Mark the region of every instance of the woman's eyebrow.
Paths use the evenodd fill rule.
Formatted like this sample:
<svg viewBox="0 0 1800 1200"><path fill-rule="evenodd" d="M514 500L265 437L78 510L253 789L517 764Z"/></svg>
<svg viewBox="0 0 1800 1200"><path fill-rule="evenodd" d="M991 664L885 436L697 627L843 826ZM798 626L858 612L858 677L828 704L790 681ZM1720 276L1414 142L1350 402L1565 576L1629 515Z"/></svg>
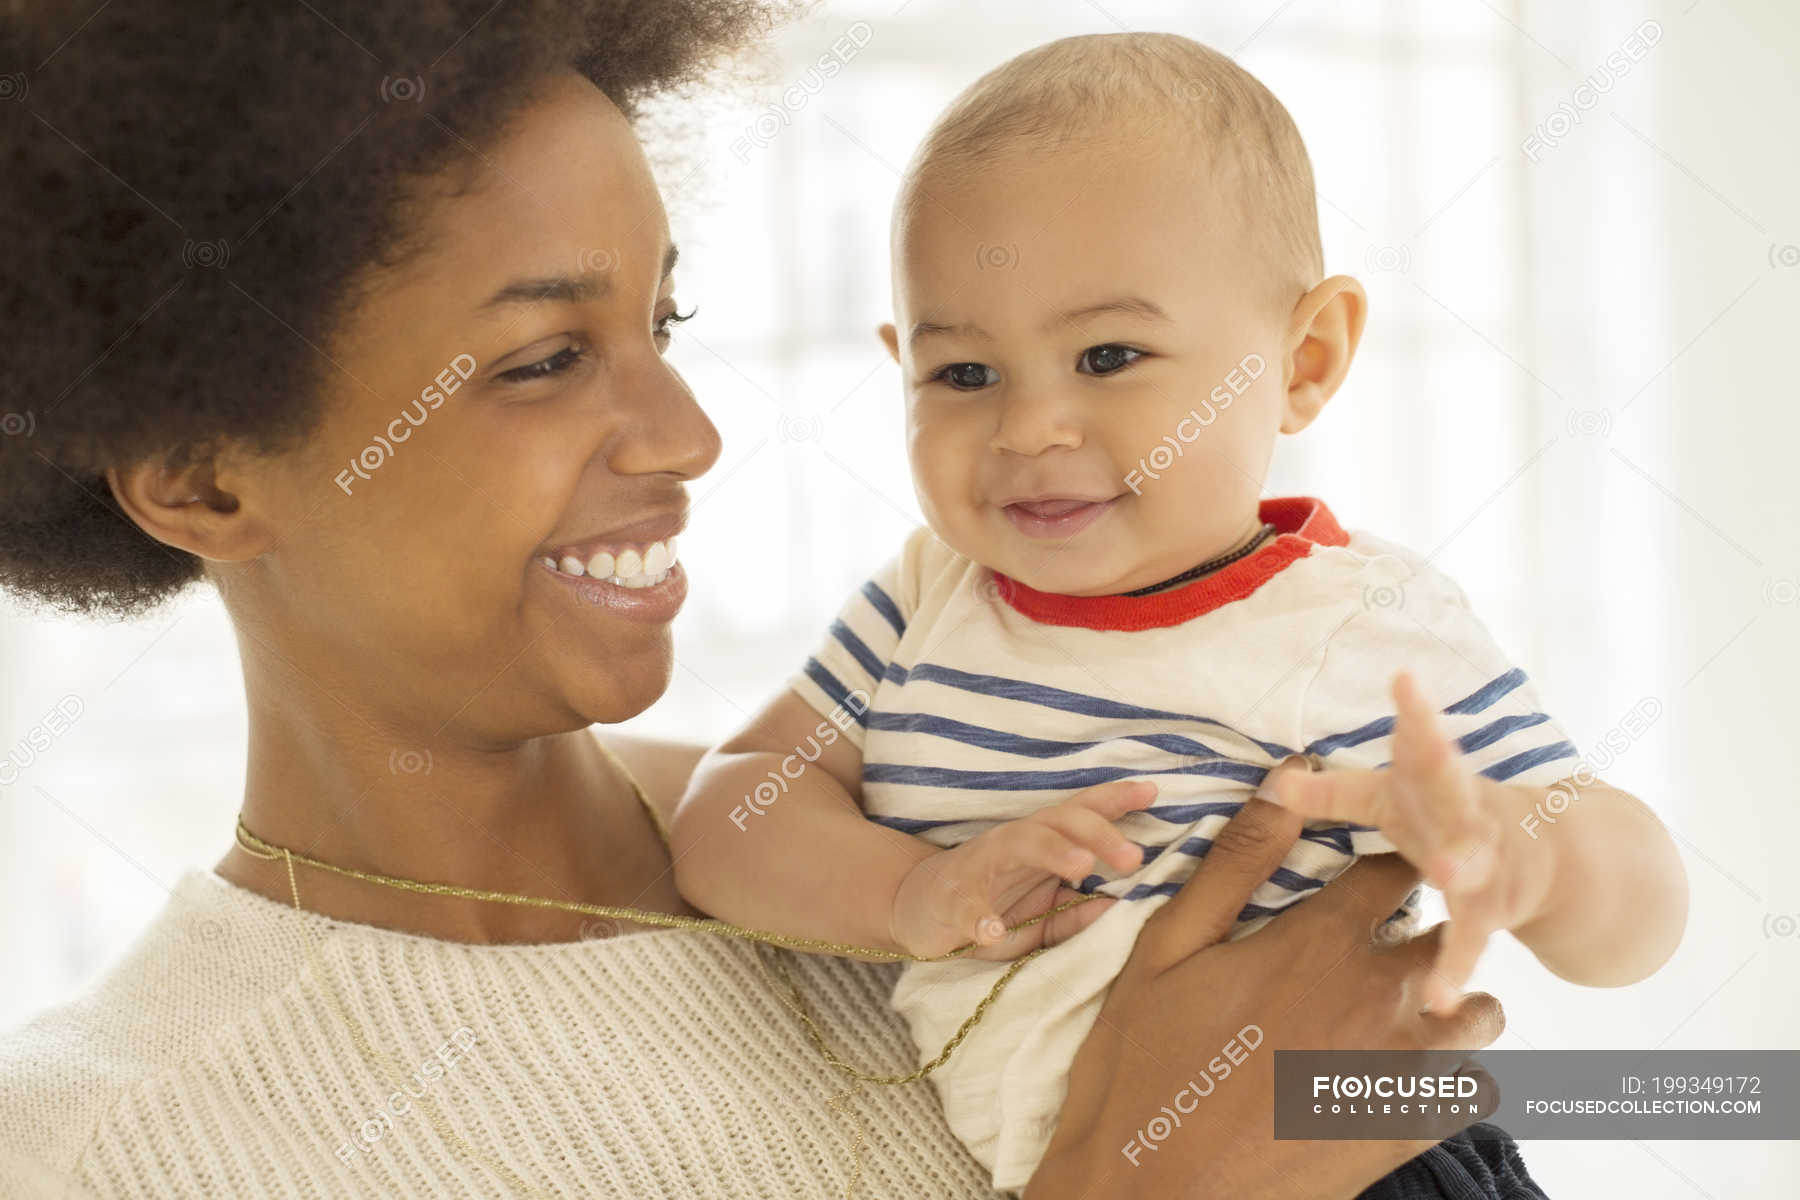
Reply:
<svg viewBox="0 0 1800 1200"><path fill-rule="evenodd" d="M603 298L612 288L612 265L616 263L616 256L609 256L609 265L576 275L531 277L513 281L503 286L479 306L477 311L485 312L510 304L581 303ZM679 258L679 247L671 242L664 251L661 278L667 280Z"/></svg>

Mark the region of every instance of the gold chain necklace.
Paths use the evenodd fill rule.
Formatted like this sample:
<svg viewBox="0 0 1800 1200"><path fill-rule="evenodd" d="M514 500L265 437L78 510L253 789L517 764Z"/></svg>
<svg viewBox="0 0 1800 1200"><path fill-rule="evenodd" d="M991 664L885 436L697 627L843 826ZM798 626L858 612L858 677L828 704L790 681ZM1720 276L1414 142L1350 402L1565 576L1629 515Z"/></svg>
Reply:
<svg viewBox="0 0 1800 1200"><path fill-rule="evenodd" d="M248 829L240 814L234 831L238 845L255 858L284 862L293 908L303 912L294 868L296 864L400 891L562 911L654 926L704 932L751 942L766 971L771 965L786 991L781 1000L800 1019L811 1041L830 1066L855 1080L855 1085L827 1101L831 1110L854 1120L853 1169L846 1196L854 1195L862 1174L862 1151L866 1142L860 1118L849 1106L865 1083L893 1086L919 1081L946 1062L1021 969L1049 947L1041 947L1015 959L933 1060L908 1074L884 1075L862 1071L832 1051L782 959L764 948L810 951L844 956L857 955L882 961L941 962L964 957L974 949L972 943L938 956L923 956L746 928L718 920L422 881L360 870L326 862L261 839ZM367 1061L381 1064L391 1077L398 1077L393 1064L369 1045L328 984L312 938L306 944L322 991ZM437 1113L426 1111L440 1135L529 1195L544 1196L505 1166L477 1150L447 1125ZM660 817L636 780L606 747L602 747L631 785L666 844L667 836ZM1028 927L1099 896L1088 893L1007 928L1009 932Z"/></svg>

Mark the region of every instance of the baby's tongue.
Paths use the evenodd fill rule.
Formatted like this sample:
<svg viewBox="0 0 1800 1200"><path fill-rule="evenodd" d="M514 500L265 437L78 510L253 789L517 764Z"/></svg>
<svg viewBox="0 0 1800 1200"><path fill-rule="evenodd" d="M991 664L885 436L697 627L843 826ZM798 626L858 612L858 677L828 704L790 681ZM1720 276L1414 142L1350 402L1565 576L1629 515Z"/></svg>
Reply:
<svg viewBox="0 0 1800 1200"><path fill-rule="evenodd" d="M1045 519L1053 519L1090 505L1090 501L1078 499L1051 499L1042 501L1018 502L1014 505L1034 517Z"/></svg>

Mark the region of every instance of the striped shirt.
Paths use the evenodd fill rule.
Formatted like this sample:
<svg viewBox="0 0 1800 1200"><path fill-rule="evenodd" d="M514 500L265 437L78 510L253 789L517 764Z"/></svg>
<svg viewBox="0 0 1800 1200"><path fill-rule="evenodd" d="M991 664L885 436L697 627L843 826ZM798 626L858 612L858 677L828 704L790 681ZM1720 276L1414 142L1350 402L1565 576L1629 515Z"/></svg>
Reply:
<svg viewBox="0 0 1800 1200"><path fill-rule="evenodd" d="M1283 758L1302 754L1324 769L1385 767L1393 752L1392 675L1410 670L1471 770L1498 781L1541 787L1570 774L1578 751L1469 607L1460 587L1409 549L1342 528L1320 500L1295 497L1264 501L1261 516L1279 532L1256 552L1196 581L1152 596L1075 597L1041 593L958 555L923 528L849 602L791 686L821 715L837 714L863 755L862 806L871 820L946 847L1111 779L1150 778L1160 787L1154 805L1119 822L1146 857L1132 873L1098 872L1080 886L1125 900L1090 928L1025 968L965 1044L934 1074L953 1126L1004 1188L1023 1186L1047 1141L1069 1063L1145 918L1180 887L1223 825ZM1357 856L1394 850L1378 829L1311 821L1281 868L1252 895L1232 936L1243 936L1339 874ZM1007 965L964 961L908 966L893 1000L912 1025L923 1057L934 1056Z"/></svg>

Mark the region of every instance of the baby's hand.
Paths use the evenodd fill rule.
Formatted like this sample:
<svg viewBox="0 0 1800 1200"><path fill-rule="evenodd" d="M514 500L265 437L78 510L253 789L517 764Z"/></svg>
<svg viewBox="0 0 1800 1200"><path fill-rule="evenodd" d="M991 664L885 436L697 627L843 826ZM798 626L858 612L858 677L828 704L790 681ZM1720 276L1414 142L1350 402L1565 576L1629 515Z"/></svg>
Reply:
<svg viewBox="0 0 1800 1200"><path fill-rule="evenodd" d="M1427 987L1427 1009L1452 1012L1492 932L1525 926L1543 913L1555 874L1554 845L1512 835L1529 792L1471 774L1441 729L1436 710L1423 699L1410 675L1401 671L1392 681L1397 713L1392 764L1385 769L1287 773L1274 782L1275 800L1307 817L1376 825L1445 897L1450 919L1442 930L1439 953Z"/></svg>
<svg viewBox="0 0 1800 1200"><path fill-rule="evenodd" d="M1079 883L1101 860L1122 873L1140 867L1143 853L1112 824L1126 813L1147 807L1158 792L1150 781L1117 781L1087 789L1064 802L989 829L966 842L923 859L906 875L897 891L890 929L895 942L906 952L921 957L935 957L972 943L971 957L993 960L1013 959L1036 948L1060 943L1089 925L1114 902L1111 898L1086 901L1037 924L1009 933L1006 929L1081 895L1062 882Z"/></svg>

